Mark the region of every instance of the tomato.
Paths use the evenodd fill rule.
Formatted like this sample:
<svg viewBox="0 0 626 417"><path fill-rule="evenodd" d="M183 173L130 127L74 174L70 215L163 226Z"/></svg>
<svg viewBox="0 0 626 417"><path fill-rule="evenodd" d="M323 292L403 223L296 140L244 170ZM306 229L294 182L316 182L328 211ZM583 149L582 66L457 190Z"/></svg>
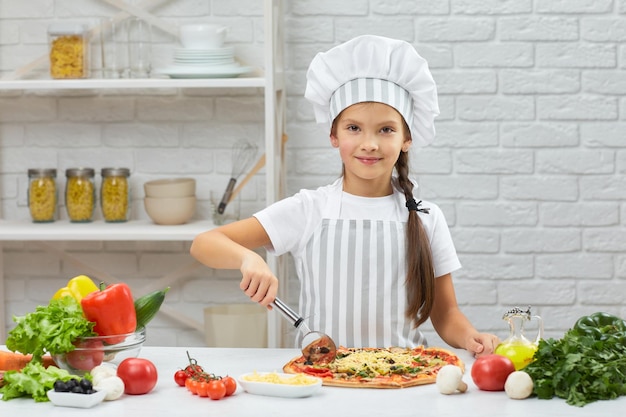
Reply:
<svg viewBox="0 0 626 417"><path fill-rule="evenodd" d="M226 388L224 382L220 379L213 379L208 382L207 391L209 397L213 400L218 400L223 398L226 394Z"/></svg>
<svg viewBox="0 0 626 417"><path fill-rule="evenodd" d="M74 350L65 354L65 359L68 365L75 369L88 371L103 363L104 357L103 342L98 340L90 340L77 343L76 346L80 350Z"/></svg>
<svg viewBox="0 0 626 417"><path fill-rule="evenodd" d="M184 370L185 373L190 377L196 376L202 374L204 371L202 367L196 364L189 364Z"/></svg>
<svg viewBox="0 0 626 417"><path fill-rule="evenodd" d="M207 397L208 395L208 382L204 381L199 381L198 385L197 386L197 395L201 397Z"/></svg>
<svg viewBox="0 0 626 417"><path fill-rule="evenodd" d="M117 369L117 376L123 380L125 387L124 391L126 394L137 395L145 394L151 391L156 386L158 375L155 365L149 360L141 358L127 358L120 363Z"/></svg>
<svg viewBox="0 0 626 417"><path fill-rule="evenodd" d="M192 388L192 384L195 384L195 383L193 378L188 377L185 381L185 386L190 393L195 394L195 385Z"/></svg>
<svg viewBox="0 0 626 417"><path fill-rule="evenodd" d="M503 391L506 380L509 375L516 370L512 361L507 357L496 354L491 354L477 358L471 369L471 376L474 383L479 389L487 391Z"/></svg>
<svg viewBox="0 0 626 417"><path fill-rule="evenodd" d="M222 380L225 386L226 390L225 396L229 396L233 394L236 390L237 386L235 379L229 376L225 376Z"/></svg>
<svg viewBox="0 0 626 417"><path fill-rule="evenodd" d="M179 370L175 372L174 377L175 382L180 386L185 386L185 383L188 377L187 373L183 370Z"/></svg>

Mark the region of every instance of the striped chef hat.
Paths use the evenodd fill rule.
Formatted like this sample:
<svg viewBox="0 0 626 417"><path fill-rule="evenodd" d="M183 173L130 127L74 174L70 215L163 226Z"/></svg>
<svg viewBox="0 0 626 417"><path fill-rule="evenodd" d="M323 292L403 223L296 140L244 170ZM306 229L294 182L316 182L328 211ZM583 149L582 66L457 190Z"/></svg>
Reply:
<svg viewBox="0 0 626 417"><path fill-rule="evenodd" d="M305 96L313 105L317 123L330 123L346 108L357 103L371 101L383 103L393 107L401 114L410 129L414 146L425 146L431 143L435 137L434 119L439 113L436 86L425 59L407 42L373 35L362 35L315 56L308 69Z"/></svg>

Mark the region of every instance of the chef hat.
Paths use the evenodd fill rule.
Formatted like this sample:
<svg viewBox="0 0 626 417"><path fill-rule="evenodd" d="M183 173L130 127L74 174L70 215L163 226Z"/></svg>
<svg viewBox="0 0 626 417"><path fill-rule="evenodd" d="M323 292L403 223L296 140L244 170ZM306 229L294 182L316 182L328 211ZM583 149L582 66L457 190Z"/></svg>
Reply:
<svg viewBox="0 0 626 417"><path fill-rule="evenodd" d="M313 105L317 122L330 124L341 111L354 104L367 101L380 102L394 107L404 118L410 129L414 146L425 146L433 142L435 133L434 119L439 113L436 86L425 59L407 42L373 35L362 35L315 56L308 69L305 96Z"/></svg>

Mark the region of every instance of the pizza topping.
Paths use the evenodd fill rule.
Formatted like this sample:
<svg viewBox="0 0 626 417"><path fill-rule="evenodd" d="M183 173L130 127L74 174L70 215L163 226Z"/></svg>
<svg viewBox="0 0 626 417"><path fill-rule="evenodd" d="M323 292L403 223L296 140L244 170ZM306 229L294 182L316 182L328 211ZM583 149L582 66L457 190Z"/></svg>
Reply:
<svg viewBox="0 0 626 417"><path fill-rule="evenodd" d="M438 359L429 360L416 355L406 354L411 352L410 349L404 349L400 351L397 349L378 349L374 350L368 349L357 349L350 352L342 352L338 353L336 360L329 364L329 369L335 373L344 373L350 375L355 375L366 378L371 378L393 374L414 374L425 371L427 368L438 367L445 364L442 360Z"/></svg>

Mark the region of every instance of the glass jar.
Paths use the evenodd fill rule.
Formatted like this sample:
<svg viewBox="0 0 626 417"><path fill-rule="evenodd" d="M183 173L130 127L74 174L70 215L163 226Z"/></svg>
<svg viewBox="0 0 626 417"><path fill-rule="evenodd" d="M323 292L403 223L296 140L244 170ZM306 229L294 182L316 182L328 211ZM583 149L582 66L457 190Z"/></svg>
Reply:
<svg viewBox="0 0 626 417"><path fill-rule="evenodd" d="M86 25L78 23L62 22L50 24L48 30L50 69L50 74L53 79L70 79L87 78L89 75L89 50L88 31Z"/></svg>
<svg viewBox="0 0 626 417"><path fill-rule="evenodd" d="M29 186L28 187L28 205L32 220L37 223L50 222L55 221L57 209L57 196L56 177L57 173L56 169L28 169Z"/></svg>
<svg viewBox="0 0 626 417"><path fill-rule="evenodd" d="M95 204L95 186L94 179L95 171L91 168L72 168L66 170L65 204L68 216L71 222L88 222L92 221Z"/></svg>
<svg viewBox="0 0 626 417"><path fill-rule="evenodd" d="M100 191L100 200L103 217L106 222L124 222L128 220L130 209L130 198L128 178L130 174L130 170L126 168L102 168L101 173L102 181Z"/></svg>

